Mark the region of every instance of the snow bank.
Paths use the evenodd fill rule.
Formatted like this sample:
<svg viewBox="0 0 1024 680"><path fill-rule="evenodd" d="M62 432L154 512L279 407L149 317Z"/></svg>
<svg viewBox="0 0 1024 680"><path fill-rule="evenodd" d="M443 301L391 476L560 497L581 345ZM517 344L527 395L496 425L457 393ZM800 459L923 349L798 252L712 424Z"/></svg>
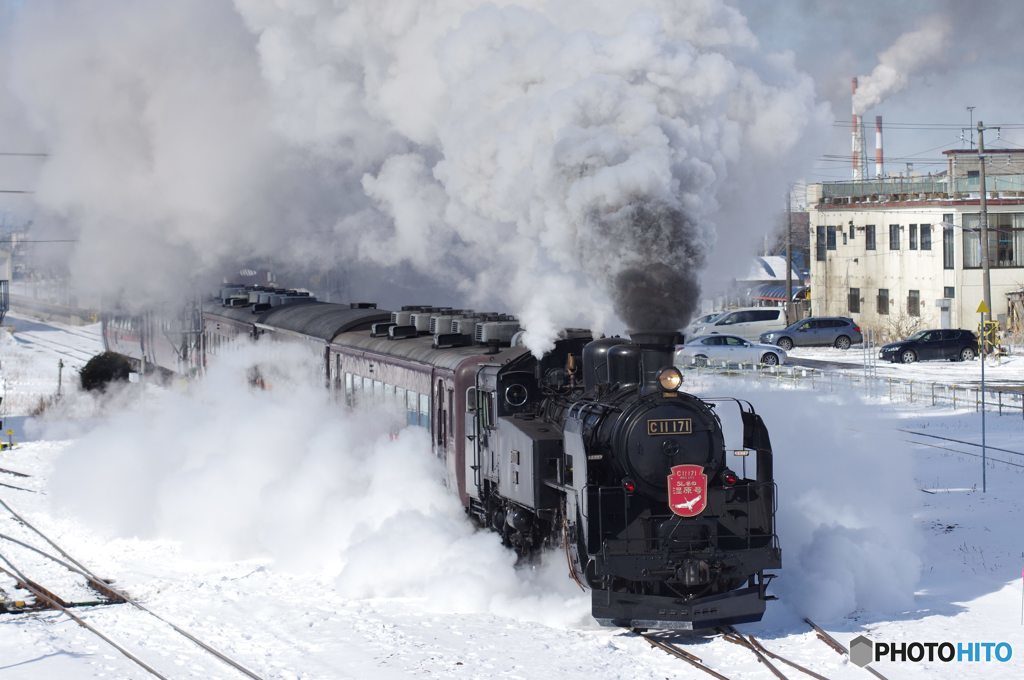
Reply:
<svg viewBox="0 0 1024 680"><path fill-rule="evenodd" d="M72 515L113 536L167 537L181 540L185 549L207 558L269 557L280 568L324 575L335 580L339 591L348 597L421 597L431 609L492 612L563 624L584 620L589 604L565 575L564 560L545 570L516 570L514 555L502 547L494 534L473 530L456 498L443 484L443 469L431 454L428 433L416 428L400 429L403 415L380 408L347 415L340 404L331 402L311 377L316 368L311 354L298 347L264 343L231 353L211 366L207 379L184 390L165 390L137 399L133 408L114 414L69 447L51 479L50 494L55 512ZM259 366L268 390L251 388L248 378L252 365Z"/></svg>

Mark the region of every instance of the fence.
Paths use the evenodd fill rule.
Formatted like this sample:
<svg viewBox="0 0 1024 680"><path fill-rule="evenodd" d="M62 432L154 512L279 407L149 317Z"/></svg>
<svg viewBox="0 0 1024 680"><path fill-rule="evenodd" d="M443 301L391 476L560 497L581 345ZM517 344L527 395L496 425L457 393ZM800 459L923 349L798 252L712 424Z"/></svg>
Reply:
<svg viewBox="0 0 1024 680"><path fill-rule="evenodd" d="M764 366L760 364L744 364L717 362L709 362L707 366L687 368L700 375L705 374L756 377L759 381L784 383L828 392L857 393L867 397L888 399L891 403L907 403L933 407L947 406L953 409L971 408L979 412L984 407L986 411L1003 415L1016 415L1024 419L1024 385L1018 386L987 384L983 393L979 384L956 384L878 376L869 367L862 372L838 372L798 366Z"/></svg>

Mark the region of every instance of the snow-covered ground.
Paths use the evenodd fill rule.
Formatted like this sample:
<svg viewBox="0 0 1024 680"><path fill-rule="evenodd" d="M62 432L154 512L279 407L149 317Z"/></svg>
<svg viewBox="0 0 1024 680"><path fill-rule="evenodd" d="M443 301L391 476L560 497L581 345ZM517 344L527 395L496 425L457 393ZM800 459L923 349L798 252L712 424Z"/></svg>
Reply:
<svg viewBox="0 0 1024 680"><path fill-rule="evenodd" d="M17 424L16 449L0 455L0 467L27 472L29 479L0 474L0 481L37 492L0 488L0 496L81 560L156 611L269 678L401 678L413 676L481 678L626 678L707 677L627 632L599 628L588 619L588 600L573 586L556 554L539 570L520 570L490 534L472 530L438 482L423 433L409 429L392 441L374 418L349 417L284 374L270 377L276 389L253 393L244 384L246 362L268 358L247 349L196 385L128 390L98 401L77 392L65 367L65 399L29 422L21 417L56 389L56 359L75 364L72 349L98 352L98 330L42 325L0 335L6 421ZM975 447L905 434L901 429L978 442L980 422L975 412L900 407L739 378L687 372L688 388L703 395L749 398L768 423L776 453L783 567L773 589L780 597L761 624L742 626L768 647L832 679L870 677L819 642L800 619L808 614L845 643L862 633L878 641L1007 641L1015 647L1008 664L876 664L889 677L1024 677L1024 629L1021 625L1021 568L1024 563L1024 469L990 460L987 493L980 493L981 463ZM0 615L0 675L4 678L147 678L143 671L60 614ZM241 677L142 612L121 605L77 610L80 615L172 677ZM749 652L716 637L690 639L689 650L731 678L772 678ZM0 540L0 554L40 573L39 580L72 598L90 597L77 580ZM1024 451L1022 418L988 416L988 442L1005 450ZM27 535L10 517L0 517L0 534ZM991 456L1024 466L1024 456L994 452ZM936 370L961 370L964 365L935 362ZM727 429L734 417L721 405Z"/></svg>

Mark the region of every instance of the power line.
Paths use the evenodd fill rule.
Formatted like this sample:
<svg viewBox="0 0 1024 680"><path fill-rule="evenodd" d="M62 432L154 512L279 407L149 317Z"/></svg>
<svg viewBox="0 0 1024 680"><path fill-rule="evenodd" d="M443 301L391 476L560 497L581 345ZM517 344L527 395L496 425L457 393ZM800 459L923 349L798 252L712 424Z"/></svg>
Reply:
<svg viewBox="0 0 1024 680"><path fill-rule="evenodd" d="M73 243L78 242L78 239L16 239L10 238L8 239L0 239L0 243L12 244L33 243Z"/></svg>

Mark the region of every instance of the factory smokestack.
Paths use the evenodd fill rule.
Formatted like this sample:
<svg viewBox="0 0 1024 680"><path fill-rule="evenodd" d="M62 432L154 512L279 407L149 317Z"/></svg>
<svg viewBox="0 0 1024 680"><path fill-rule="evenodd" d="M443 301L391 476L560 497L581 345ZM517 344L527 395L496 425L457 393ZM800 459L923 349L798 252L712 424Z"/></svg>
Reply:
<svg viewBox="0 0 1024 680"><path fill-rule="evenodd" d="M852 131L851 144L852 176L854 180L860 180L864 179L864 160L862 152L864 147L861 123L861 117L858 112L856 105L856 97L858 86L858 78L854 77L851 82L852 102Z"/></svg>
<svg viewBox="0 0 1024 680"><path fill-rule="evenodd" d="M884 176L884 166L882 128L882 116L877 114L875 121L875 176L878 178Z"/></svg>

